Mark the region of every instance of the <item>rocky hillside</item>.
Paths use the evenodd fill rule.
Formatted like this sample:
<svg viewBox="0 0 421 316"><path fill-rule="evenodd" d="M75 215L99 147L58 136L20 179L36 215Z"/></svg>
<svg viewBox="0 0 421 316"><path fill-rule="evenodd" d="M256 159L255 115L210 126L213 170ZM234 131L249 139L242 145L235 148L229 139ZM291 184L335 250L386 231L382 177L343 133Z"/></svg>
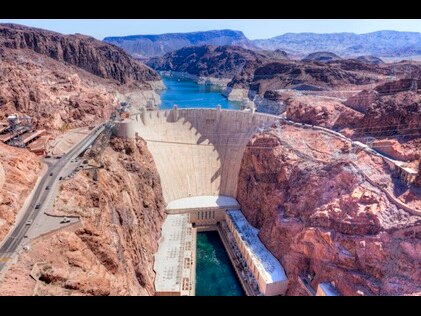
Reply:
<svg viewBox="0 0 421 316"><path fill-rule="evenodd" d="M283 61L281 62L271 62L257 68L254 72L253 79L249 84L250 89L262 94L269 90L285 89L286 88L300 90L328 90L347 85L362 85L370 83L370 77L361 73L347 71L333 65L327 64L327 65L312 63ZM235 86L238 79L234 78L230 85Z"/></svg>
<svg viewBox="0 0 421 316"><path fill-rule="evenodd" d="M254 40L253 43L260 48L269 50L280 49L297 56L304 56L307 54L319 51L328 51L343 56L373 55L378 57L381 56L408 56L421 54L421 33L415 32L381 31L363 34L347 33L330 33L326 34L306 33L287 33L270 39Z"/></svg>
<svg viewBox="0 0 421 316"><path fill-rule="evenodd" d="M421 188L421 158L418 165L418 171L417 180L416 178L415 184L417 187Z"/></svg>
<svg viewBox="0 0 421 316"><path fill-rule="evenodd" d="M248 64L261 64L269 58L265 54L246 49L236 46L211 46L207 45L196 47L186 47L167 54L162 57L150 59L147 64L157 70L180 72L186 73L200 77L206 77L225 78L232 79L238 73Z"/></svg>
<svg viewBox="0 0 421 316"><path fill-rule="evenodd" d="M122 85L131 81L136 81L142 83L149 81L156 81L160 80L159 76L151 69L139 63L125 53L122 49L87 36L81 35L64 35L46 30L37 29L15 24L0 24L0 48L25 49L32 50L39 54L45 55L58 61L73 65L102 78L115 80Z"/></svg>
<svg viewBox="0 0 421 316"><path fill-rule="evenodd" d="M384 61L381 59L377 57L369 55L365 56L358 56L356 59L360 61L362 61L366 63L375 65L384 64Z"/></svg>
<svg viewBox="0 0 421 316"><path fill-rule="evenodd" d="M386 136L392 136L397 134L412 138L421 135L420 127L421 125L421 90L414 90L421 86L421 80L402 79L395 81L389 82L379 85L371 90L365 90L356 95L349 98L345 103L348 106L365 114L360 122L360 126L357 131L357 134L364 134L368 133L377 137Z"/></svg>
<svg viewBox="0 0 421 316"><path fill-rule="evenodd" d="M32 190L42 169L42 164L40 158L24 149L14 148L0 143L0 243L15 223L16 215L24 204L25 200Z"/></svg>
<svg viewBox="0 0 421 316"><path fill-rule="evenodd" d="M262 96L268 91L272 92L278 89L316 90L327 90L341 86L350 85L361 85L370 83L377 80L377 75L387 72L383 69L378 69L374 66L358 60L340 60L332 59L327 64L314 61L290 61L284 52L253 51L235 46L203 46L199 47L187 47L167 54L161 57L151 59L148 63L152 68L162 71L170 71L184 73L198 77L211 77L233 79L226 82L229 89L239 89L252 90ZM247 90L242 96L248 96ZM365 71L358 74L359 70Z"/></svg>
<svg viewBox="0 0 421 316"><path fill-rule="evenodd" d="M108 37L104 38L104 41L118 46L122 48L127 52L137 57L146 57L161 56L169 52L177 50L184 47L192 46L215 45L231 45L240 46L246 48L253 48L254 46L251 41L246 38L242 32L230 30L216 30L214 31L183 33L174 33L155 35L136 35L120 37Z"/></svg>
<svg viewBox="0 0 421 316"><path fill-rule="evenodd" d="M307 62L313 61L320 62L325 62L334 61L342 59L342 58L335 54L330 52L315 52L313 53L312 53L303 58L302 61Z"/></svg>
<svg viewBox="0 0 421 316"><path fill-rule="evenodd" d="M47 236L38 238L31 243L31 250L22 254L18 262L11 267L0 286L0 293L6 295L154 295L154 287L153 256L157 249L161 225L164 218L164 205L159 176L145 142L140 139L131 141L118 139L113 139L110 146L106 148L104 155L105 168L98 170L97 179L93 180L93 175L88 172L79 172L73 179L67 180L61 185L59 197L55 202L53 213L61 215L75 215L80 217L80 224L51 233ZM28 275L36 262L44 263L37 282Z"/></svg>
<svg viewBox="0 0 421 316"><path fill-rule="evenodd" d="M139 63L119 48L113 46L82 35L64 35L44 30L35 29L17 25L10 25L0 24L0 71L2 79L0 83L0 120L10 113L29 114L34 120L35 126L55 130L66 129L103 121L109 117L112 108L129 97L137 96L139 106L153 100L155 104L159 102L159 97L153 89L160 85L160 77L155 71L146 66Z"/></svg>
<svg viewBox="0 0 421 316"><path fill-rule="evenodd" d="M307 295L297 278L310 276L311 284L315 289L320 282L334 282L342 295L386 295L421 294L419 268L421 243L419 237L421 225L421 216L415 216L397 207L377 188L372 186L360 173L371 167L371 176L387 177L386 187L393 182L390 173L380 160L359 153L355 156L348 156L348 146L343 142L318 132L284 128L282 134L274 130L259 134L251 139L244 154L239 177L238 200L247 219L260 230L260 238L270 251L279 259L287 274L290 284L287 295ZM352 163L356 163L362 171L358 171Z"/></svg>

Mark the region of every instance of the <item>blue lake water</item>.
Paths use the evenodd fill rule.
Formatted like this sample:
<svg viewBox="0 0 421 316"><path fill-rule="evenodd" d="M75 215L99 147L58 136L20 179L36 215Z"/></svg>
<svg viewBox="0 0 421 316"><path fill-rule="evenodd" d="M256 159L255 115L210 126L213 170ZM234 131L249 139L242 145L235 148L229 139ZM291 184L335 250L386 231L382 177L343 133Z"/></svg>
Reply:
<svg viewBox="0 0 421 316"><path fill-rule="evenodd" d="M218 234L219 232L211 231L197 233L197 247L196 282L196 296L243 296L245 294L239 281L232 265L230 259Z"/></svg>
<svg viewBox="0 0 421 316"><path fill-rule="evenodd" d="M215 108L219 103L223 109L233 109L237 110L240 109L241 103L227 100L222 94L222 89L217 87L205 85L200 85L190 80L169 78L163 77L163 81L167 89L161 93L161 98L162 104L160 105L160 109L172 109L175 103L180 108Z"/></svg>

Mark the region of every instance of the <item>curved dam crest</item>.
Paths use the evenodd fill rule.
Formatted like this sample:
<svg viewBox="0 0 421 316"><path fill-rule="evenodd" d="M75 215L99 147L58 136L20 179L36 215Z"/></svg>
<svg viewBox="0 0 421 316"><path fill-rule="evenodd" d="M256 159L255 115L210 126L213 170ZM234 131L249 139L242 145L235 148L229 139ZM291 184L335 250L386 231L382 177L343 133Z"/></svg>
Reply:
<svg viewBox="0 0 421 316"><path fill-rule="evenodd" d="M272 125L278 118L278 116L260 113L229 110L196 108L192 109L178 109L176 107L170 110L141 111L127 119L116 124L114 132L120 138L134 138L136 134L145 140L154 160L161 178L163 193L166 203L183 198L197 196L227 196L236 198L238 178L241 162L245 148L252 135L262 128Z"/></svg>

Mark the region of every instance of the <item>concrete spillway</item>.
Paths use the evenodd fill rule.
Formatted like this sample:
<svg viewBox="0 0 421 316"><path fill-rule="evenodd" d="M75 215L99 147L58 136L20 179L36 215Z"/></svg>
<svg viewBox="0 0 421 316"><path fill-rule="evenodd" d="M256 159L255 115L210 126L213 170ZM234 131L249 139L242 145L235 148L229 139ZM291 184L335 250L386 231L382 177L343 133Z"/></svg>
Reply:
<svg viewBox="0 0 421 316"><path fill-rule="evenodd" d="M175 109L164 111L144 111L116 124L115 131L116 136L124 138L133 138L137 134L145 140L154 160L160 175L164 197L167 203L178 199L195 196L209 196L222 195L236 198L238 177L241 162L246 144L252 135L260 128L270 126L278 117L261 113L246 112L223 110L219 109Z"/></svg>

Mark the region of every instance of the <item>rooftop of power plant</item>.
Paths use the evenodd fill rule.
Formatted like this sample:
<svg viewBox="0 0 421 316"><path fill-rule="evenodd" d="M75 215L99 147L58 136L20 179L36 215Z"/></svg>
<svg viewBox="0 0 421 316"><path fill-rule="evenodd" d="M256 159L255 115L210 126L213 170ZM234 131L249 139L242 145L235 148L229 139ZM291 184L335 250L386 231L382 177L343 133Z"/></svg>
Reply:
<svg viewBox="0 0 421 316"><path fill-rule="evenodd" d="M270 283L287 280L287 278L284 270L280 263L262 243L259 238L257 229L250 225L240 210L230 210L226 212L232 222L244 243L246 249L256 266L264 277L266 282Z"/></svg>

